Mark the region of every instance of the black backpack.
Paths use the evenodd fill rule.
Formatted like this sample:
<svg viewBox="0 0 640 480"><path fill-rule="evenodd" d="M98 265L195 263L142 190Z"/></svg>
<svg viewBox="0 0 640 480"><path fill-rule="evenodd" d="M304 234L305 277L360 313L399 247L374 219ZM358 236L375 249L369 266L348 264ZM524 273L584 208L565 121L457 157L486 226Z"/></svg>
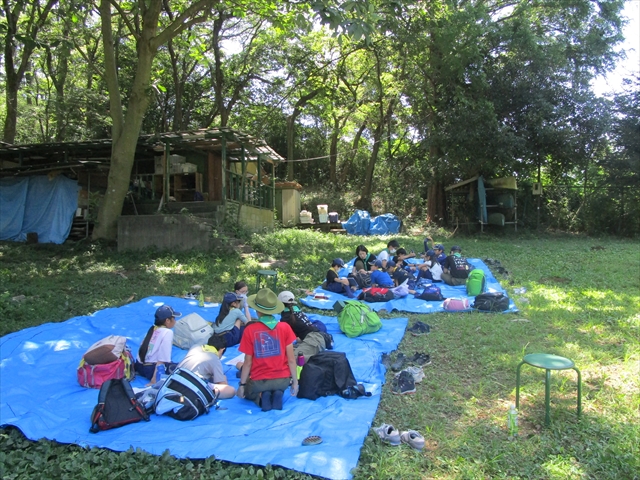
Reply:
<svg viewBox="0 0 640 480"><path fill-rule="evenodd" d="M415 298L424 300L429 301L440 301L444 300L440 288L434 285L428 285L421 294L415 296Z"/></svg>
<svg viewBox="0 0 640 480"><path fill-rule="evenodd" d="M341 392L357 385L355 378L345 352L323 351L312 356L305 364L300 374L298 398L303 398L314 400L320 397L340 394Z"/></svg>
<svg viewBox="0 0 640 480"><path fill-rule="evenodd" d="M378 287L374 287L365 289L359 294L357 298L362 301L370 303L381 302L387 302L391 300L395 299L395 295L391 289Z"/></svg>
<svg viewBox="0 0 640 480"><path fill-rule="evenodd" d="M488 292L476 296L472 307L482 311L489 311L493 312L504 311L509 308L509 297L499 292Z"/></svg>
<svg viewBox="0 0 640 480"><path fill-rule="evenodd" d="M128 381L124 379L110 379L103 383L100 389L98 397L98 404L95 406L91 415L91 422L90 433L96 433L102 430L106 430L120 427L132 423L136 423L142 420L149 421L149 417L144 408L136 399L133 391Z"/></svg>
<svg viewBox="0 0 640 480"><path fill-rule="evenodd" d="M368 272L364 274L360 272L355 272L357 273L351 273L347 276L354 278L357 284L359 289L366 288L371 286L371 282L370 273Z"/></svg>
<svg viewBox="0 0 640 480"><path fill-rule="evenodd" d="M210 407L215 406L217 401L217 397L211 389L206 381L194 372L184 368L177 368L164 382L156 396L154 407L155 413L159 415L166 414L178 420L192 420L202 414L209 413Z"/></svg>

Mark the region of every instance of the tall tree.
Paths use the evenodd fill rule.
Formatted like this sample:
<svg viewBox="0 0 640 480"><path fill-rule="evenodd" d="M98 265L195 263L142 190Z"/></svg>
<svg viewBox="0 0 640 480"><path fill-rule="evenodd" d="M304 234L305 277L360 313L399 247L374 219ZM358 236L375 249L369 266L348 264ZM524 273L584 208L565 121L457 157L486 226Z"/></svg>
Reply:
<svg viewBox="0 0 640 480"><path fill-rule="evenodd" d="M6 82L5 94L6 108L6 114L3 132L3 140L8 143L13 143L15 139L18 113L18 93L20 86L28 67L31 56L37 46L38 36L58 0L48 0L44 2L37 0L17 0L13 2L3 0L2 8L6 21L5 38L3 38Z"/></svg>

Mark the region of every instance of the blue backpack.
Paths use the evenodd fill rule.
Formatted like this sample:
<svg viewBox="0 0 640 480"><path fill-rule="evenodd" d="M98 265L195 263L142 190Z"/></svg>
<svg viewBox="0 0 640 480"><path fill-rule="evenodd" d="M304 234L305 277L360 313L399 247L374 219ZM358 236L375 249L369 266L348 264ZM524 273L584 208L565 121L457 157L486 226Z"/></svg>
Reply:
<svg viewBox="0 0 640 480"><path fill-rule="evenodd" d="M427 285L424 290L420 295L416 295L415 299L416 298L428 301L440 301L445 300L441 293L441 289L434 285Z"/></svg>

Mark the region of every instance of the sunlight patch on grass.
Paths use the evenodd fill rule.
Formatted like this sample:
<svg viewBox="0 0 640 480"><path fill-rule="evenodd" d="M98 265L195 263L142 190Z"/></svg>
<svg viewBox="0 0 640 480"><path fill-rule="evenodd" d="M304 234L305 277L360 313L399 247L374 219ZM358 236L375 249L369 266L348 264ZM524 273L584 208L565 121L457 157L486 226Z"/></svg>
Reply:
<svg viewBox="0 0 640 480"><path fill-rule="evenodd" d="M548 474L548 478L562 480L584 478L584 470L576 459L576 458L570 455L559 455L550 456L550 459L541 466Z"/></svg>

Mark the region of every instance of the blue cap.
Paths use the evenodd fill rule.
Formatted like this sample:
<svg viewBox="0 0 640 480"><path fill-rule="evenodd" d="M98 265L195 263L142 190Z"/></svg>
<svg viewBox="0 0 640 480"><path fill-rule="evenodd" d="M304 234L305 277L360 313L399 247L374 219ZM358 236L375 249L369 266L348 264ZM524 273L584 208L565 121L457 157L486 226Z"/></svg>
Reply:
<svg viewBox="0 0 640 480"><path fill-rule="evenodd" d="M155 315L156 320L164 320L168 319L172 317L180 317L182 314L179 312L174 311L172 307L168 305L163 305L156 310Z"/></svg>
<svg viewBox="0 0 640 480"><path fill-rule="evenodd" d="M461 251L461 248L459 246L455 245L451 247L451 251Z"/></svg>
<svg viewBox="0 0 640 480"><path fill-rule="evenodd" d="M230 292L225 293L225 294L223 298L223 302L226 304L231 303L237 301L241 299L241 297L240 297L234 293Z"/></svg>
<svg viewBox="0 0 640 480"><path fill-rule="evenodd" d="M435 251L430 249L426 253L427 256L433 256L435 255Z"/></svg>
<svg viewBox="0 0 640 480"><path fill-rule="evenodd" d="M435 246L434 244L434 249L436 249L444 251L444 249L445 249L443 244L436 244Z"/></svg>
<svg viewBox="0 0 640 480"><path fill-rule="evenodd" d="M344 262L341 258L337 258L332 261L332 265L337 266L344 267L345 263Z"/></svg>
<svg viewBox="0 0 640 480"><path fill-rule="evenodd" d="M391 267L395 267L396 265L396 263L392 260L388 260L387 263L387 268Z"/></svg>
<svg viewBox="0 0 640 480"><path fill-rule="evenodd" d="M375 266L379 268L382 268L383 264L382 265L382 260L379 260L379 259L372 262L368 263L373 266Z"/></svg>

